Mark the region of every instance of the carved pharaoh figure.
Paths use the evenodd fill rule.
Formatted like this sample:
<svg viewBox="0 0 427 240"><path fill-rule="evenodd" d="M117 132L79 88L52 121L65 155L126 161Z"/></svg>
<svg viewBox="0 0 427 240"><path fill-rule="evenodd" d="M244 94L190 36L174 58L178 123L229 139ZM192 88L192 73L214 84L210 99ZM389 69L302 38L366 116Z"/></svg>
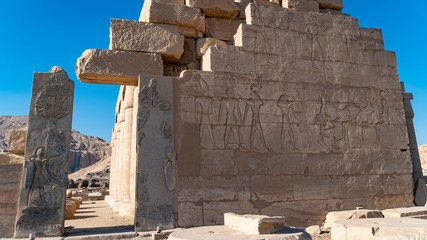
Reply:
<svg viewBox="0 0 427 240"><path fill-rule="evenodd" d="M256 84L252 84L250 88L251 92L250 97L251 95L251 100L244 100L248 105L246 108L244 116L243 120L244 119L245 121L247 114L248 110L248 106L249 106L252 112L251 130L250 137L250 148L251 150L255 148L254 145L256 133L258 132L264 150L268 150L268 147L266 145L260 117L260 112L261 108L264 104L259 94L259 88Z"/></svg>
<svg viewBox="0 0 427 240"><path fill-rule="evenodd" d="M242 115L240 109L239 101L234 98L234 90L231 88L227 88L226 92L227 98L222 99L220 109L219 120L221 119L222 109L225 108L227 113L226 114L226 128L224 138L224 149L227 149L230 141L231 134L234 134L234 138L237 140L237 144L239 148L243 148L243 142L240 127L243 122Z"/></svg>
<svg viewBox="0 0 427 240"><path fill-rule="evenodd" d="M297 149L295 142L294 132L293 132L291 120L291 114L295 112L297 112L294 107L294 103L295 99L290 96L284 94L279 97L277 104L277 106L281 109L282 113L282 120L281 141L281 148L283 151L286 147L286 141L290 142L294 150Z"/></svg>

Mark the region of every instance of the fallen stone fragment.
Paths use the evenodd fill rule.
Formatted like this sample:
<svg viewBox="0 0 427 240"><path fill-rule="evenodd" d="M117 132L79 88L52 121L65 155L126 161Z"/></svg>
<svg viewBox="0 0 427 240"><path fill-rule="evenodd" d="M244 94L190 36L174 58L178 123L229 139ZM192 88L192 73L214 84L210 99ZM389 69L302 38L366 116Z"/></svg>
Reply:
<svg viewBox="0 0 427 240"><path fill-rule="evenodd" d="M415 217L420 216L427 215L427 207L418 206L418 207L401 208L397 208L391 209L382 210L382 214L383 214L385 218L394 218L411 217Z"/></svg>
<svg viewBox="0 0 427 240"><path fill-rule="evenodd" d="M200 59L206 52L210 46L221 45L225 45L227 44L223 41L213 38L200 38L196 40L196 45L197 59Z"/></svg>
<svg viewBox="0 0 427 240"><path fill-rule="evenodd" d="M244 22L244 20L234 20L230 19L214 18L206 18L206 36L217 39L225 41L233 41L233 36L235 35L238 28L240 24Z"/></svg>
<svg viewBox="0 0 427 240"><path fill-rule="evenodd" d="M343 1L341 0L317 0L315 1L319 2L320 7L323 8L329 9L342 10L344 6L343 5Z"/></svg>
<svg viewBox="0 0 427 240"><path fill-rule="evenodd" d="M230 228L223 226L207 226L205 227L200 227L184 229L182 230L173 232L169 237L168 240L198 240L202 239L217 240L258 240L262 239L275 240L310 240L312 239L308 234L301 230L293 228L286 228L283 232L276 234L250 235L246 234Z"/></svg>
<svg viewBox="0 0 427 240"><path fill-rule="evenodd" d="M8 150L10 153L19 154L24 154L25 152L25 146L27 134L27 131L25 130L12 130L11 132L10 130L9 137Z"/></svg>
<svg viewBox="0 0 427 240"><path fill-rule="evenodd" d="M81 82L90 83L106 84L129 85L137 85L139 74L162 75L163 73L163 62L161 56L155 53L132 52L128 51L110 50L87 49L77 61L76 68L76 75Z"/></svg>
<svg viewBox="0 0 427 240"><path fill-rule="evenodd" d="M334 223L331 229L331 240L364 240L368 239L373 240L400 239L398 240L423 239L427 239L427 233L426 220L410 218L386 218L382 219L352 219L339 221Z"/></svg>
<svg viewBox="0 0 427 240"><path fill-rule="evenodd" d="M196 30L204 33L205 29L205 21L200 9L177 4L160 2L151 0L146 0L142 9L139 21L150 23L163 23L175 25L197 29Z"/></svg>
<svg viewBox="0 0 427 240"><path fill-rule="evenodd" d="M276 216L272 217L273 216L259 215L240 215L232 213L224 213L224 226L239 231L246 234L256 235L265 234L270 234L278 232L283 231L285 226L285 217L280 216Z"/></svg>
<svg viewBox="0 0 427 240"><path fill-rule="evenodd" d="M110 38L110 49L115 50L120 50L135 51L161 54L164 61L169 62L177 62L180 58L184 50L183 48L184 44L184 36L179 33L179 27L174 25L145 23L144 22L116 19L111 19Z"/></svg>
<svg viewBox="0 0 427 240"><path fill-rule="evenodd" d="M197 8L201 8L206 16L213 17L224 18L228 18L233 19L237 17L240 11L239 7L234 2L233 0L186 0L186 5L190 7Z"/></svg>
<svg viewBox="0 0 427 240"><path fill-rule="evenodd" d="M288 8L293 9L298 11L309 12L319 12L319 3L314 0L283 0L282 3L282 7L284 8Z"/></svg>
<svg viewBox="0 0 427 240"><path fill-rule="evenodd" d="M338 211L330 212L326 215L326 219L322 227L322 229L327 230L329 230L332 226L334 222L342 220L351 219L375 218L382 218L384 217L379 210L369 210L362 209L358 210Z"/></svg>
<svg viewBox="0 0 427 240"><path fill-rule="evenodd" d="M310 226L305 229L306 232L312 236L319 235L321 232L320 226L318 225L312 225L314 226Z"/></svg>

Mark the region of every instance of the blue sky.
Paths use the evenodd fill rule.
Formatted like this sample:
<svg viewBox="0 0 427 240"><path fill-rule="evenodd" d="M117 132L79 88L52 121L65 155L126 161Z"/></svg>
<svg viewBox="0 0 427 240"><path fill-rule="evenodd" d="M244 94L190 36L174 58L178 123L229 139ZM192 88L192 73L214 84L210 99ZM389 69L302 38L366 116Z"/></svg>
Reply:
<svg viewBox="0 0 427 240"><path fill-rule="evenodd" d="M0 10L1 17L0 26L0 115L28 115L33 72L47 72L54 65L61 66L76 83L73 122L73 128L85 134L101 137L109 141L111 137L111 130L114 124L114 112L119 86L85 84L78 81L74 70L76 59L88 48L108 49L109 41L109 18L119 18L137 20L144 0L76 0L72 1L58 0L14 0L3 1ZM419 145L427 144L427 125L423 119L427 119L427 111L424 110L427 102L427 59L427 19L424 11L427 7L427 0L416 0L405 3L395 0L344 0L344 12L358 18L361 27L379 28L383 30L386 50L396 51L400 80L405 82L406 90L413 93L415 98L412 102L416 115L414 119Z"/></svg>

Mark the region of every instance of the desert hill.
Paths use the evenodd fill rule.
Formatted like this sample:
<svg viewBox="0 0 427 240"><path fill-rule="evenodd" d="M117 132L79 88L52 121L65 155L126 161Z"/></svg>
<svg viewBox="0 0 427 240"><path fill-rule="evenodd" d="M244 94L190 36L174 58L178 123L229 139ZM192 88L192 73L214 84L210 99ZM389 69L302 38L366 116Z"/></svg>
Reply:
<svg viewBox="0 0 427 240"><path fill-rule="evenodd" d="M110 143L102 139L97 137L89 136L82 134L76 130L72 130L71 148L70 155L70 162L69 169L70 173L74 172L82 168L88 167L101 160L109 158L111 154L111 147ZM9 131L13 130L26 130L28 122L28 116L0 116L0 152L7 152L8 146Z"/></svg>

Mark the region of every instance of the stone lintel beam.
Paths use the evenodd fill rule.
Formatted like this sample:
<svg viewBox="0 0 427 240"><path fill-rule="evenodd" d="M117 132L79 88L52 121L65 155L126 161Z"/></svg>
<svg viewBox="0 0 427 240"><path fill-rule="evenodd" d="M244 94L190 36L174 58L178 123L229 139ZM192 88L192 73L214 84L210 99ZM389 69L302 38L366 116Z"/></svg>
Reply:
<svg viewBox="0 0 427 240"><path fill-rule="evenodd" d="M138 77L140 74L163 75L163 62L160 54L154 53L132 52L128 51L110 50L87 49L77 61L76 68L76 74L80 82L100 84L125 85L129 85L138 86Z"/></svg>

